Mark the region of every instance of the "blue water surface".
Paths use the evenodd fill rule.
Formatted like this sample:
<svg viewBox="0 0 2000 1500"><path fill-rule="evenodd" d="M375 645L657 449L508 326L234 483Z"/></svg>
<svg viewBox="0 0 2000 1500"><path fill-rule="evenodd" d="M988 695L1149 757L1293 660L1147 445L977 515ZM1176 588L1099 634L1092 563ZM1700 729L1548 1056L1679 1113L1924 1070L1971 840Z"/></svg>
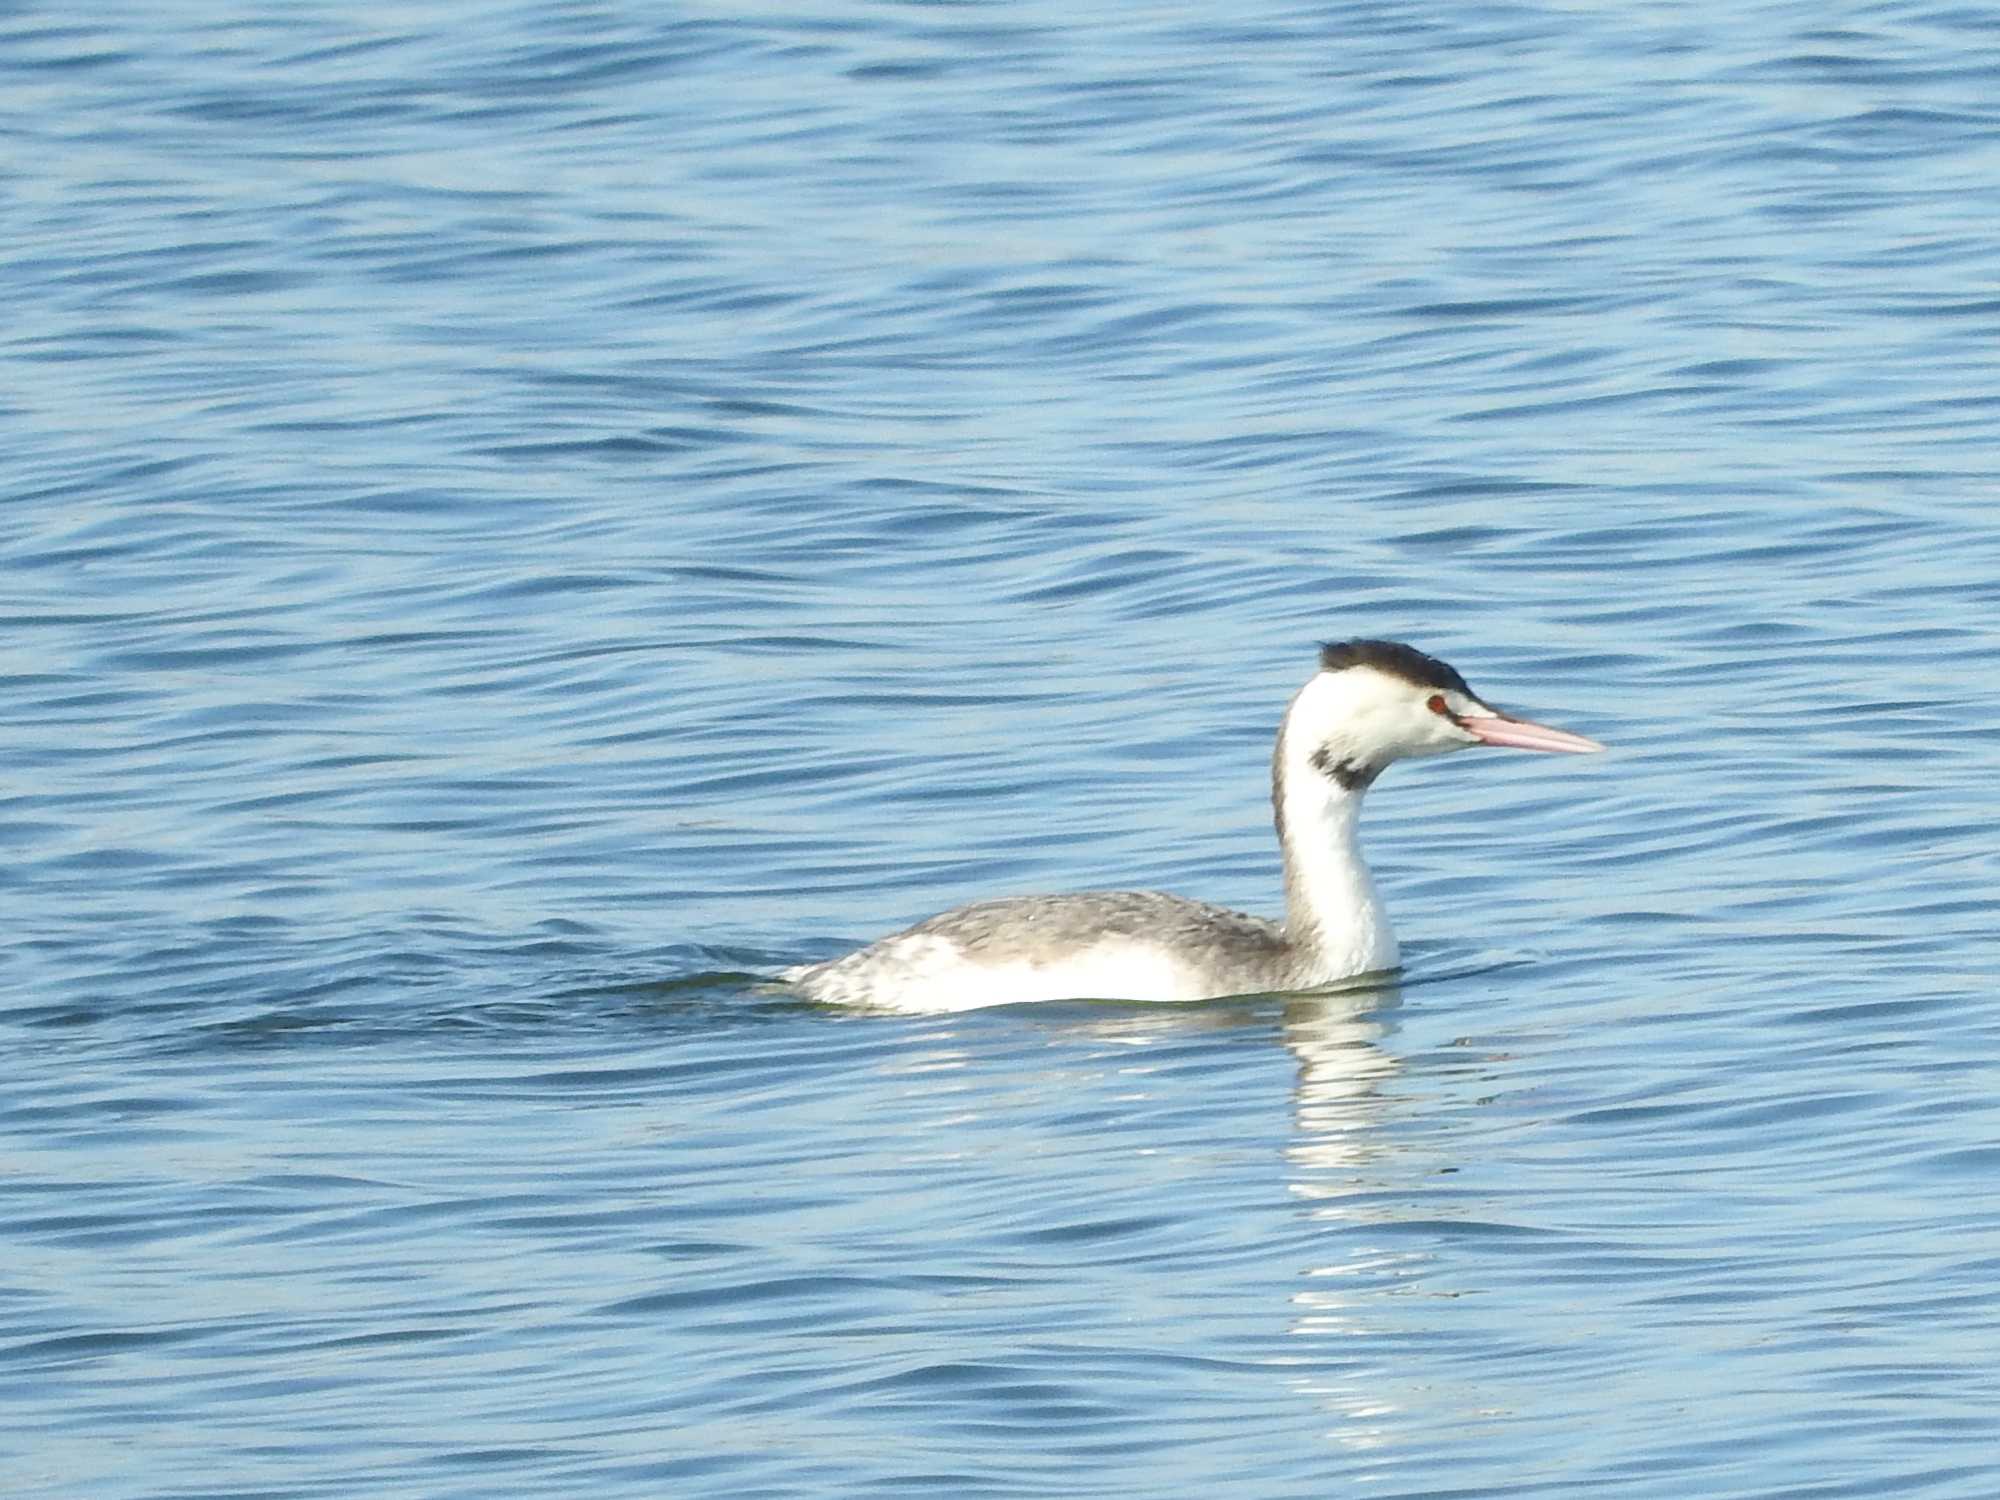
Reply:
<svg viewBox="0 0 2000 1500"><path fill-rule="evenodd" d="M2000 445L2000 25L1976 8L1904 3L1687 7L813 3L782 7L131 3L0 15L8 233L0 239L0 856L0 1486L11 1497L1263 1496L1988 1500L2000 1490L2000 939L1995 939ZM1269 912L1278 904L1265 765L1275 718L1325 638L1405 637L1453 661L1488 698L1610 742L1590 761L1490 754L1397 768L1371 796L1365 834L1407 951L1401 982L1344 996L881 1017L804 1007L762 977L974 896L1098 886L1153 886Z"/></svg>

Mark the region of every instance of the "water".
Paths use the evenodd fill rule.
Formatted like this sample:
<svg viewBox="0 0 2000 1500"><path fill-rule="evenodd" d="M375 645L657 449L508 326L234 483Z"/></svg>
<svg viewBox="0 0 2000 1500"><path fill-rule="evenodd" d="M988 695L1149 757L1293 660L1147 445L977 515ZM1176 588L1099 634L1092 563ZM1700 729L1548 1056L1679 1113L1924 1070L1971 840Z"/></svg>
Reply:
<svg viewBox="0 0 2000 1500"><path fill-rule="evenodd" d="M1906 4L1687 8L962 6L854 3L775 9L132 5L0 19L8 110L0 827L5 1487L9 1496L1023 1495L1965 1497L2000 1489L1995 940L1996 272L1995 27L1978 11ZM1409 957L1401 986L1340 999L863 1018L802 1008L754 979L960 900L1015 891L1146 884L1267 911L1277 903L1262 769L1276 715L1322 638L1401 635L1447 657L1489 698L1611 742L1589 763L1497 754L1398 768L1371 797L1366 834Z"/></svg>

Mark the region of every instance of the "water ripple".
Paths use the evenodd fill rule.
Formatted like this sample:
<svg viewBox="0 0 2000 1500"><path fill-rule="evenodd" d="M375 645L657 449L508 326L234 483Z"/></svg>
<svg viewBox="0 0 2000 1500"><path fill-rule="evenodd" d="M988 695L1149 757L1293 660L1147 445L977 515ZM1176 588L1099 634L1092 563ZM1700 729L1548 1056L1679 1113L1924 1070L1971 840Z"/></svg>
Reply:
<svg viewBox="0 0 2000 1500"><path fill-rule="evenodd" d="M1512 10L875 8L816 2L781 14L491 7L443 23L399 10L0 18L0 69L18 95L4 346L24 374L0 404L11 467L0 657L5 1193L10 1492L37 1496L747 1493L1591 1495L1991 1494L1994 1090L1992 668L1992 24L1968 12L1900 2L1833 19L1785 0L1720 15ZM1410 636L1503 704L1573 723L1615 747L1588 767L1496 760L1402 767L1372 797L1366 832L1409 954L1402 984L1323 1000L857 1018L804 1008L761 977L958 900L1019 889L1141 884L1269 910L1276 896L1265 766L1274 719L1323 638Z"/></svg>

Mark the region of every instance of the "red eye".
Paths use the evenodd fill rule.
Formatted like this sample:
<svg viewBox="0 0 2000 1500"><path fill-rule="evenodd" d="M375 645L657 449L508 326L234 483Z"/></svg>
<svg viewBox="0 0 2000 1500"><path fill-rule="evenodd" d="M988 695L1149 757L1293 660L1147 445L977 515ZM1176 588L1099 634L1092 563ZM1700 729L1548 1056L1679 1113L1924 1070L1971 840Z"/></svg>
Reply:
<svg viewBox="0 0 2000 1500"><path fill-rule="evenodd" d="M1428 699L1427 706L1432 713L1442 716L1450 717L1450 711L1444 698L1441 694L1434 694Z"/></svg>

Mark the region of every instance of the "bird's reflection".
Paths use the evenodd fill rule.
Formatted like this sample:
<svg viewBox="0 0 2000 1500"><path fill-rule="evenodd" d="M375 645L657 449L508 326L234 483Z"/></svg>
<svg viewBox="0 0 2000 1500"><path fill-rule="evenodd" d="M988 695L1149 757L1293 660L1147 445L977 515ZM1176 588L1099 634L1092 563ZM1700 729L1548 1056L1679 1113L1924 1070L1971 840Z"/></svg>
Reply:
<svg viewBox="0 0 2000 1500"><path fill-rule="evenodd" d="M1290 1294L1287 1324L1296 1351L1288 1360L1291 1386L1332 1419L1324 1437L1346 1450L1370 1452L1393 1447L1408 1416L1396 1379L1385 1379L1379 1354L1366 1353L1390 1337L1408 1304L1397 1294L1422 1282L1431 1257L1403 1242L1365 1232L1379 1220L1383 1191L1405 1188L1406 1165L1381 1127L1402 1062L1382 1041L1392 1032L1401 989L1390 984L1364 993L1295 1000L1284 1013L1283 1039L1297 1061L1293 1140L1287 1151L1287 1187L1316 1231L1307 1238L1312 1256L1301 1265Z"/></svg>
<svg viewBox="0 0 2000 1500"><path fill-rule="evenodd" d="M1397 1059L1381 1045L1401 998L1399 987L1391 983L1291 999L1282 1017L1282 1039L1299 1064L1293 1099L1295 1138L1287 1152L1292 1192L1307 1198L1336 1198L1352 1191L1351 1170L1376 1151L1370 1133L1380 1111L1380 1086L1398 1070Z"/></svg>
<svg viewBox="0 0 2000 1500"><path fill-rule="evenodd" d="M1248 1029L1277 1037L1292 1060L1290 1094L1263 1094L1255 1108L1290 1112L1280 1155L1263 1159L1263 1192L1282 1194L1288 1206L1261 1221L1274 1300L1264 1305L1283 1342L1267 1355L1270 1378L1323 1416L1326 1440L1347 1450L1372 1452L1395 1447L1421 1394L1399 1382L1385 1352L1423 1311L1424 1299L1408 1296L1434 1274L1435 1256L1423 1240L1395 1232L1416 1184L1407 1132L1389 1128L1404 1108L1403 1058L1396 1042L1403 992L1397 983L1373 982L1315 994L1196 1005L1023 1007L1016 1021L1064 1046L1082 1040L1074 1060L1096 1071L1107 1063L1131 1091L1116 1095L1123 1106L1156 1095L1175 1099L1181 1070L1227 1055L1244 1068L1231 1076L1270 1079L1269 1066L1248 1063L1256 1050L1232 1045ZM993 1035L968 1040L954 1016L921 1034L921 1044L900 1055L899 1072L976 1071L993 1054ZM942 1123L964 1125L996 1109L993 1093L971 1075L960 1090L934 1096L956 1108ZM1234 1034L1212 1053L1200 1040L1202 1032ZM1132 1129L1153 1132L1159 1118L1145 1115Z"/></svg>

